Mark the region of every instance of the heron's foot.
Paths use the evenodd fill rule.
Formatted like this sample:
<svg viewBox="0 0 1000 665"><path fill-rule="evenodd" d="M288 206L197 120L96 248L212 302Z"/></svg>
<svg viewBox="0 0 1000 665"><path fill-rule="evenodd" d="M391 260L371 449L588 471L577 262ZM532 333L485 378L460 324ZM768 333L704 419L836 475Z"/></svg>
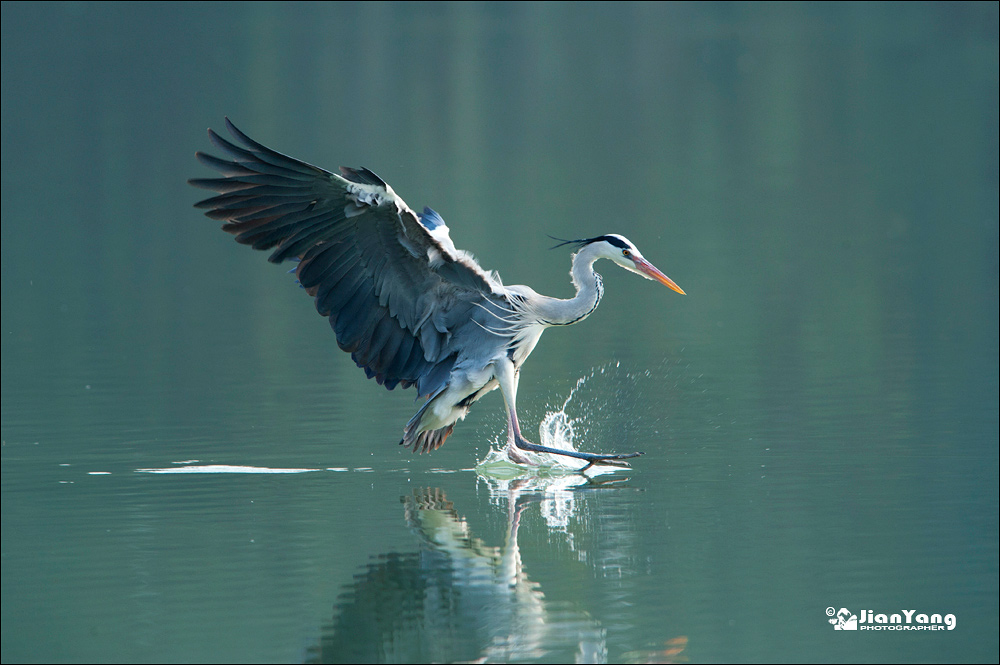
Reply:
<svg viewBox="0 0 1000 665"><path fill-rule="evenodd" d="M630 468L630 464L624 460L640 456L645 453L639 452L620 454L605 454L563 450L535 444L521 437L516 437L514 442L516 447L526 451L537 452L566 456L583 460L589 463L580 470L585 470L596 464L626 468ZM508 456L514 460L513 453L515 446L508 446Z"/></svg>
<svg viewBox="0 0 1000 665"><path fill-rule="evenodd" d="M516 446L509 442L505 451L508 458L512 463L527 466L539 466L538 462L532 460L518 452Z"/></svg>
<svg viewBox="0 0 1000 665"><path fill-rule="evenodd" d="M623 468L631 468L630 464L622 459L618 459L614 457L606 458L594 460L588 460L587 464L578 471L585 471L595 465L598 464ZM632 454L630 456L636 456L636 454ZM637 453L640 455L644 453Z"/></svg>

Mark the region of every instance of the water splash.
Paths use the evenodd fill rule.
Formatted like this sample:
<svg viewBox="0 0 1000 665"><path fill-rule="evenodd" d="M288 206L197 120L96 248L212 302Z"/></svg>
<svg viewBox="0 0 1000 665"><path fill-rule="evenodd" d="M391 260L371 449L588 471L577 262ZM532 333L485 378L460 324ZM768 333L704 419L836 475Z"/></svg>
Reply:
<svg viewBox="0 0 1000 665"><path fill-rule="evenodd" d="M576 431L575 426L583 423L581 419L573 419L567 414L567 409L575 394L592 378L599 372L604 374L604 366L592 370L589 374L578 378L575 384L558 410L546 412L539 427L540 444L559 449L577 451L574 443Z"/></svg>
<svg viewBox="0 0 1000 665"><path fill-rule="evenodd" d="M511 462L504 452L505 445L498 440L493 442L485 458L476 465L476 470L482 475L497 479L507 479L522 478L526 475L541 477L557 477L568 473L576 474L589 465L585 460L559 455L519 451L535 465L522 465ZM613 366L617 368L619 363L615 362L597 367L578 379L559 408L555 410L549 410L543 417L539 426L539 443L547 447L576 452L575 442L577 434L586 435L585 418L571 418L567 412L569 406L577 392L591 379ZM620 471L620 467L596 464L585 470L587 477Z"/></svg>

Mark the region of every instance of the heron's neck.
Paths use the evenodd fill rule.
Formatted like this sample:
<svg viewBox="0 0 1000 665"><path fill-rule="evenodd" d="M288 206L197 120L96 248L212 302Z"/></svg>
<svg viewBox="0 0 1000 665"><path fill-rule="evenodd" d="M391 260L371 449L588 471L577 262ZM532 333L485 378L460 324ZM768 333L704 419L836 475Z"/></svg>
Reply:
<svg viewBox="0 0 1000 665"><path fill-rule="evenodd" d="M583 320L596 309L603 295L603 284L600 275L594 271L593 264L599 258L589 245L574 254L570 275L576 291L575 297L568 299L546 298L539 304L538 311L543 323L547 325L569 325Z"/></svg>

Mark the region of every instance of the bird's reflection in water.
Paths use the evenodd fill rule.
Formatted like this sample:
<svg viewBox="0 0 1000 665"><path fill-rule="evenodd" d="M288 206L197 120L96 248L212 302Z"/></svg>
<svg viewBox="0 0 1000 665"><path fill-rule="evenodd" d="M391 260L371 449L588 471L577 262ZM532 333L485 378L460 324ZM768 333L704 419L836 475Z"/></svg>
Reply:
<svg viewBox="0 0 1000 665"><path fill-rule="evenodd" d="M420 552L385 554L369 565L337 602L334 619L307 657L309 662L507 662L559 657L577 662L606 662L607 654L605 631L592 616L568 603L554 603L545 598L538 584L528 579L517 540L522 514L534 499L514 492L508 505L508 523L504 547L489 547L473 535L469 527L439 489L423 489L403 497L406 519L422 542Z"/></svg>
<svg viewBox="0 0 1000 665"><path fill-rule="evenodd" d="M485 483L489 490L492 501L499 505L513 506L533 496L538 503L541 514L551 532L561 532L569 536L569 520L579 512L577 496L581 491L624 486L628 481L628 477L607 472L617 470L604 467L591 468L593 475L578 473L560 473L548 476L530 475L520 475L512 477L481 466L477 469L479 481Z"/></svg>

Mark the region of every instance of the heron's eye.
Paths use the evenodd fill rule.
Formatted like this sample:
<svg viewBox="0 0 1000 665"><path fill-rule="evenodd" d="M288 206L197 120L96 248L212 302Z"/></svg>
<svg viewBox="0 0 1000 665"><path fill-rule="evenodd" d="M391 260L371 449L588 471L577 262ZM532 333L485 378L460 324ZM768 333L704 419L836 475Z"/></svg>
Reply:
<svg viewBox="0 0 1000 665"><path fill-rule="evenodd" d="M628 257L632 254L631 253L630 250L626 249L625 248L622 252L623 256Z"/></svg>

